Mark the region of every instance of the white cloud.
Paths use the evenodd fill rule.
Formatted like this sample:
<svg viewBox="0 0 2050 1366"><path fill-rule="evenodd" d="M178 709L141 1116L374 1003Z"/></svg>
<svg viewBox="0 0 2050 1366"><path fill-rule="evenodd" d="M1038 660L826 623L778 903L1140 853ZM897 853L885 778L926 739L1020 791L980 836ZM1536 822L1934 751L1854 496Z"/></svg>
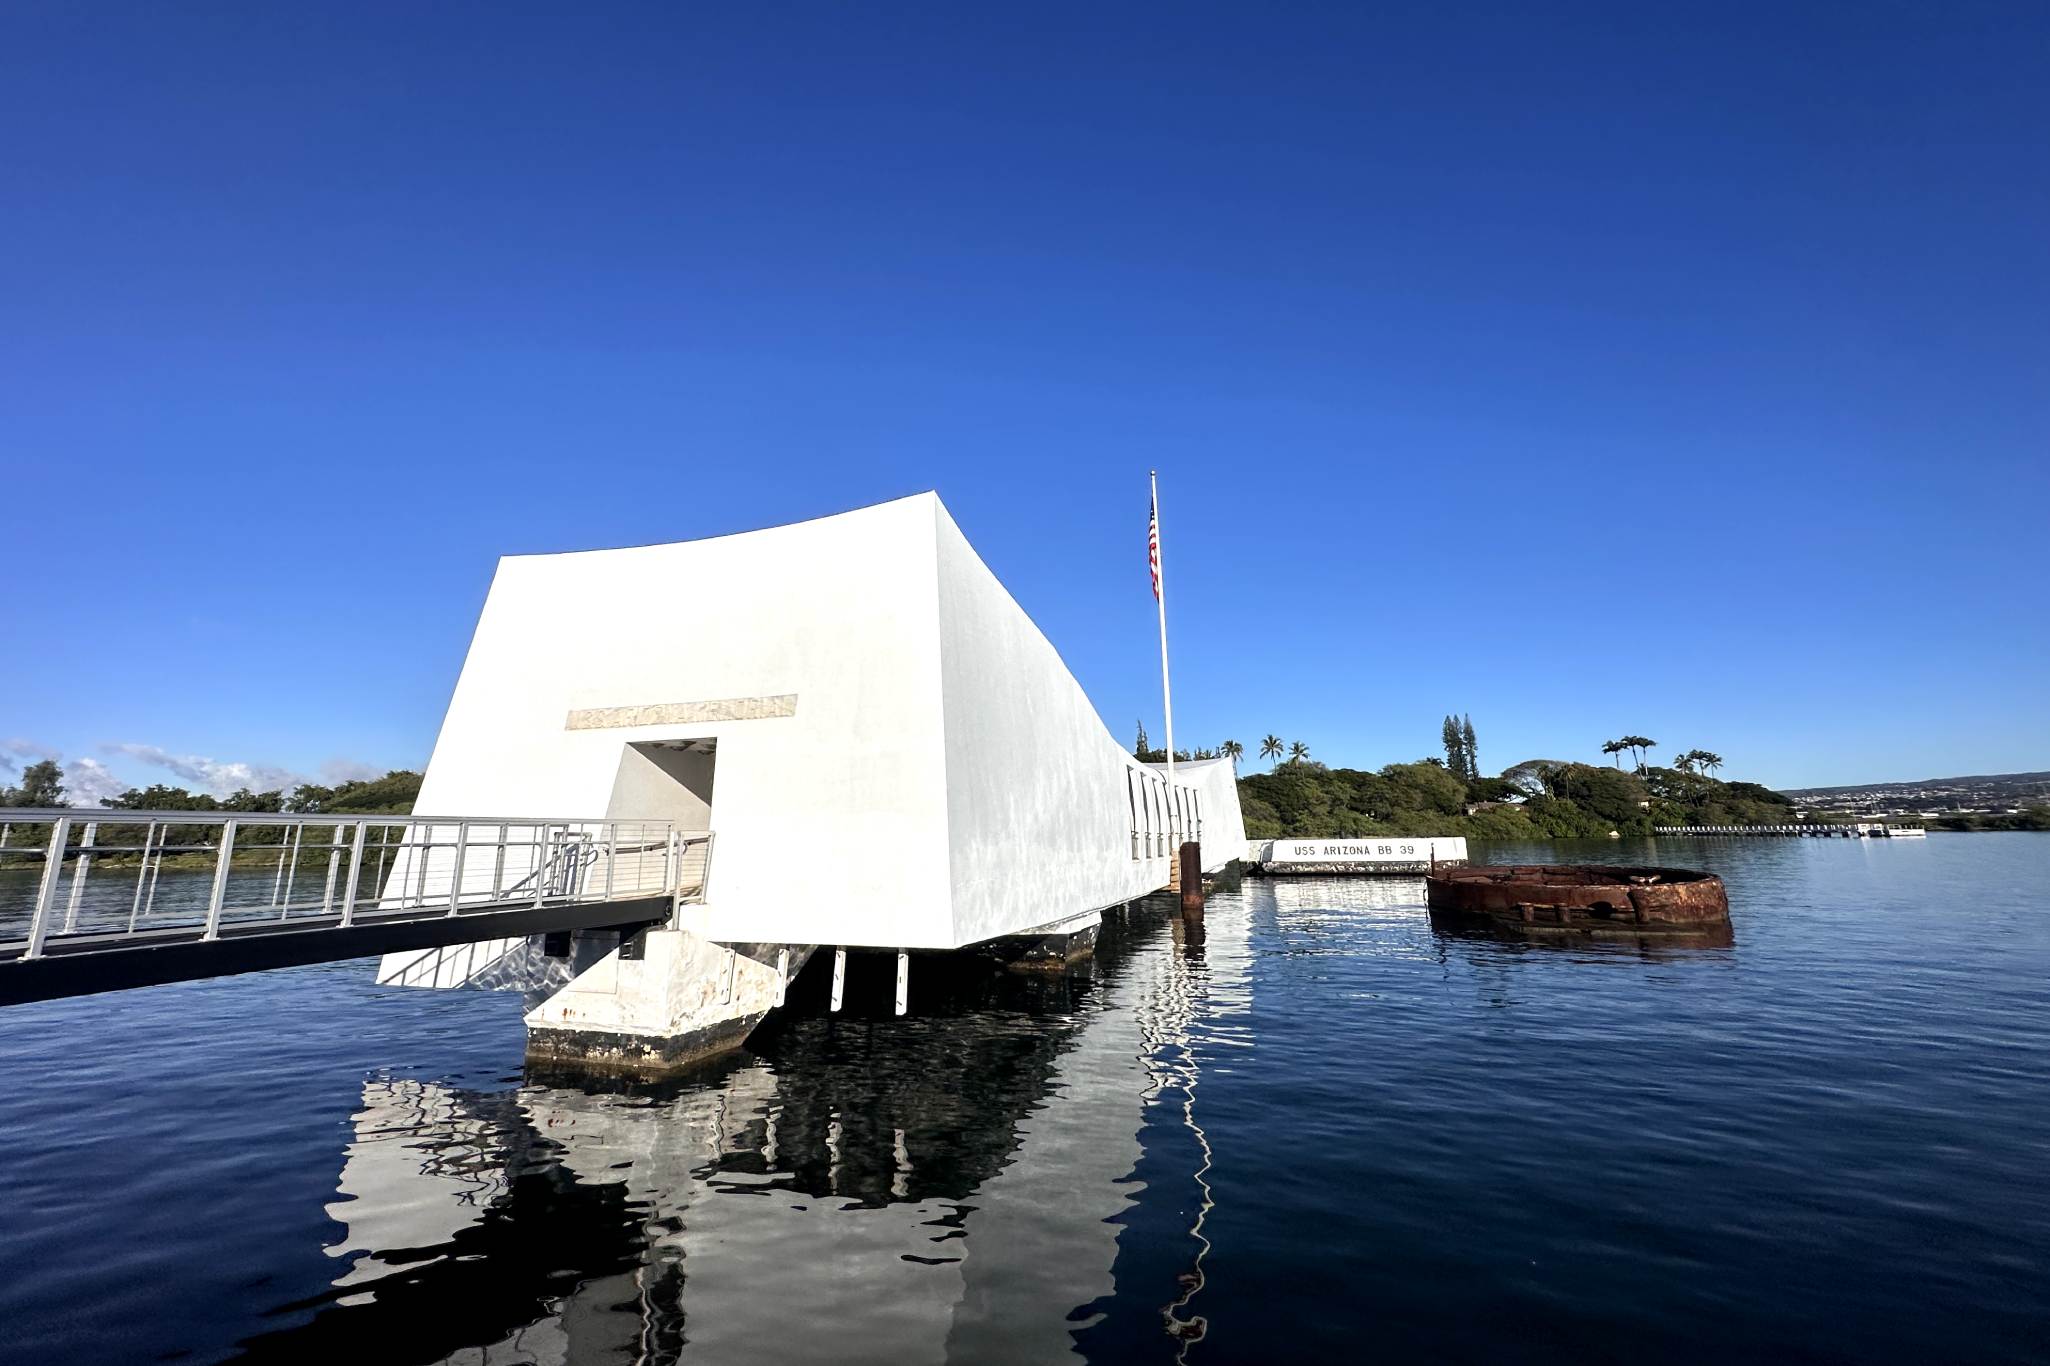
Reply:
<svg viewBox="0 0 2050 1366"><path fill-rule="evenodd" d="M189 788L222 798L243 787L255 791L287 791L314 780L291 769L268 764L218 760L204 756L174 753L159 746L137 743L103 744L105 752L128 757L172 774ZM122 778L97 758L83 757L64 764L65 801L74 806L96 806L136 785ZM42 760L64 760L61 751L31 740L13 737L0 739L0 784L16 782L23 767ZM338 756L321 764L321 783L332 786L381 777L387 769Z"/></svg>
<svg viewBox="0 0 2050 1366"><path fill-rule="evenodd" d="M235 761L221 761L203 756L174 754L158 746L135 743L105 745L109 752L122 754L167 771L202 790L222 798L238 789L247 788L256 791L289 790L309 780L306 776L281 767Z"/></svg>
<svg viewBox="0 0 2050 1366"><path fill-rule="evenodd" d="M337 757L328 760L321 765L321 780L325 785L336 786L349 782L366 781L382 777L388 770L359 761Z"/></svg>
<svg viewBox="0 0 2050 1366"><path fill-rule="evenodd" d="M27 763L60 757L59 752L36 742L18 737L11 737L0 741L0 773L10 777L16 776Z"/></svg>
<svg viewBox="0 0 2050 1366"><path fill-rule="evenodd" d="M88 757L62 764L63 801L71 806L95 806L103 804L106 799L127 790L128 786L98 760ZM62 751L17 737L0 741L0 776L13 780L28 763L49 760L63 762Z"/></svg>
<svg viewBox="0 0 2050 1366"><path fill-rule="evenodd" d="M76 806L101 806L110 798L128 790L130 785L120 779L98 760L88 757L82 757L66 765L64 771L65 799L68 804Z"/></svg>

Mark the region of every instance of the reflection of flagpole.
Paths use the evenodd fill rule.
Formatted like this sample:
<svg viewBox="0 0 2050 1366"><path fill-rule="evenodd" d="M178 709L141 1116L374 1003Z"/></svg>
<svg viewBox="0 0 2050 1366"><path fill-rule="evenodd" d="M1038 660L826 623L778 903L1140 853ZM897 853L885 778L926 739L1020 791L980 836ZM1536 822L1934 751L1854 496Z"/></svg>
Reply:
<svg viewBox="0 0 2050 1366"><path fill-rule="evenodd" d="M1151 494L1149 533L1149 556L1154 594L1157 601L1162 670L1168 788L1173 789L1175 753L1168 661L1167 635L1158 510L1157 471L1149 471Z"/></svg>
<svg viewBox="0 0 2050 1366"><path fill-rule="evenodd" d="M1201 948L1185 940L1185 926L1178 919L1172 923L1174 945L1166 954L1165 979L1142 1001L1136 1014L1144 1043L1150 1084L1145 1097L1149 1103L1164 1099L1167 1090L1180 1090L1180 1121L1194 1140L1201 1158L1190 1173L1198 1192L1198 1208L1188 1234L1195 1246L1188 1269L1177 1276L1179 1293L1159 1310L1166 1334L1176 1342L1176 1363L1186 1363L1190 1346L1207 1336L1207 1317L1187 1312L1192 1300L1207 1286L1205 1263L1212 1246L1205 1227L1216 1202L1209 1178L1215 1162L1210 1142L1193 1109L1201 1074L1196 1023L1209 1004L1210 973Z"/></svg>

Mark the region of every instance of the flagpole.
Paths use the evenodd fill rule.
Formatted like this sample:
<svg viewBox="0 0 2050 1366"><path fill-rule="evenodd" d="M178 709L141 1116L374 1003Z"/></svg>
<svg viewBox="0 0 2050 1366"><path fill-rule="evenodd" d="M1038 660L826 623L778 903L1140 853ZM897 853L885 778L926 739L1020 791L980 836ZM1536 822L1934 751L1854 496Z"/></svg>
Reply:
<svg viewBox="0 0 2050 1366"><path fill-rule="evenodd" d="M1175 751L1168 660L1167 629L1165 611L1164 569L1159 545L1157 471L1149 471L1153 512L1155 545L1154 553L1162 671L1163 696L1166 736L1167 779L1171 791L1174 784Z"/></svg>

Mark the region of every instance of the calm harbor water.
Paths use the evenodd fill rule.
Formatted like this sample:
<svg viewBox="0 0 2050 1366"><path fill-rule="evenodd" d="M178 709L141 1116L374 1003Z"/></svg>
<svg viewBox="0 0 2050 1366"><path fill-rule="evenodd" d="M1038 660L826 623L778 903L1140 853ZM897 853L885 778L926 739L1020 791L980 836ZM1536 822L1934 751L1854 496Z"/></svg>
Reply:
<svg viewBox="0 0 2050 1366"><path fill-rule="evenodd" d="M889 1017L886 960L857 961L849 1013L826 1017L816 976L758 1050L688 1084L612 1092L522 1074L518 998L376 988L358 963L15 1008L0 1018L0 1355L9 1361L752 1362L1450 1360L2042 1361L2050 1346L2050 836L1977 834L1904 841L1774 841L1477 848L1482 860L1635 859L1711 868L1730 882L1736 943L1708 950L1502 942L1433 928L1418 880L1255 882L1213 898L1200 942L1146 909L1110 927L1092 977L1047 981L925 969L915 975L912 1017Z"/></svg>

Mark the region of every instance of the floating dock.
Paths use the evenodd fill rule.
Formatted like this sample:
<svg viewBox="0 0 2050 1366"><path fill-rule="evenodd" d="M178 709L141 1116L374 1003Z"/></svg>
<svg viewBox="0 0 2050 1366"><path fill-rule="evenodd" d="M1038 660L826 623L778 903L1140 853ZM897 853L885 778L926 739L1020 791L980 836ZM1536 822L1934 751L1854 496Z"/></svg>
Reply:
<svg viewBox="0 0 2050 1366"><path fill-rule="evenodd" d="M1794 837L1817 838L1919 838L1927 836L1925 828L1919 825L1893 824L1881 822L1803 823L1752 825L1698 825L1653 827L1655 837Z"/></svg>

